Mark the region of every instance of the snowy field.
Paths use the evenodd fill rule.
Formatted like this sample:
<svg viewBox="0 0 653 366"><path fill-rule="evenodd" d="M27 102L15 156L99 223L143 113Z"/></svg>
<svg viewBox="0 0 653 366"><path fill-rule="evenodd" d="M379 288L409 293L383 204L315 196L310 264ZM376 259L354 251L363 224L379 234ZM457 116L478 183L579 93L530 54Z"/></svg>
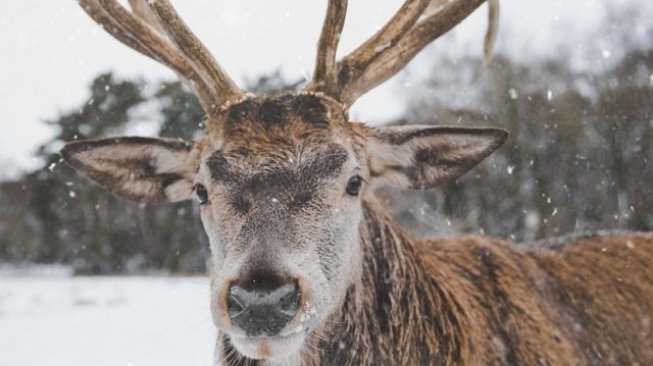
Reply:
<svg viewBox="0 0 653 366"><path fill-rule="evenodd" d="M200 277L16 277L0 275L0 366L83 366L210 365L215 332L210 317L208 279Z"/></svg>

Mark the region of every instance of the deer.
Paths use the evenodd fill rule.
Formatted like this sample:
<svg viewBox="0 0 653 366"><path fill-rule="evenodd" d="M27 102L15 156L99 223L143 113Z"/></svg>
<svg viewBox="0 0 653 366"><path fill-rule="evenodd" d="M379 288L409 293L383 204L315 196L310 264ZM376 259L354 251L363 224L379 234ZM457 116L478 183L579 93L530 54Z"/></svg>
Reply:
<svg viewBox="0 0 653 366"><path fill-rule="evenodd" d="M122 197L147 205L196 199L210 244L210 313L218 331L213 363L220 365L653 365L653 234L645 232L601 232L573 235L526 244L475 235L420 239L403 229L374 191L385 186L419 190L430 189L458 178L499 148L507 140L508 132L494 127L408 126L373 127L349 119L349 109L359 97L400 71L423 48L453 28L485 2L481 0L407 0L385 25L350 54L335 60L347 8L347 0L329 0L319 40L313 78L299 91L257 96L240 90L167 0L129 0L129 8L113 0L77 0L89 16L115 38L135 50L173 69L195 93L206 115L206 135L192 142L146 137L124 137L70 142L59 152L65 161L101 187ZM497 32L498 0L490 0L490 27L486 41L486 57Z"/></svg>

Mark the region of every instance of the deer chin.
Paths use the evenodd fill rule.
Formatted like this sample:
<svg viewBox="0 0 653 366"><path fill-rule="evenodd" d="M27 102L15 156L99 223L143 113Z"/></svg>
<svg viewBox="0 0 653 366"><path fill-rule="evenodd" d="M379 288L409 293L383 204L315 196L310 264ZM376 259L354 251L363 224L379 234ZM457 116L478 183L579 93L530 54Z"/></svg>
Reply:
<svg viewBox="0 0 653 366"><path fill-rule="evenodd" d="M291 358L299 354L301 348L304 343L306 336L306 332L303 331L283 336L282 335L270 337L230 337L231 343L239 353L249 358L255 359L278 360Z"/></svg>

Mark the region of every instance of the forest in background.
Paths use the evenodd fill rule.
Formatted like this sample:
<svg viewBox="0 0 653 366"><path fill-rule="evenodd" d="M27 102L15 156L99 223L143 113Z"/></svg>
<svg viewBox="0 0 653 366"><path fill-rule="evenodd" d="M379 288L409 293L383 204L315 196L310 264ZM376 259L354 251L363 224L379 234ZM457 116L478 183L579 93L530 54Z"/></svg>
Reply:
<svg viewBox="0 0 653 366"><path fill-rule="evenodd" d="M427 192L386 190L380 192L405 227L420 236L449 235L460 232L480 233L524 242L581 231L605 229L653 230L653 49L633 48L616 65L597 72L573 71L562 58L524 65L501 55L487 68L477 59L440 60L424 84L407 89L411 96L406 115L393 124L432 124L474 126L493 126L507 129L511 135L507 143L487 160L455 182ZM146 271L203 272L209 246L194 201L157 207L141 205L108 194L62 163L56 151L68 140L116 136L154 129L161 136L190 140L201 134L203 113L195 98L178 81L151 85L139 80L122 80L109 73L98 76L90 85L89 96L76 109L48 122L59 131L35 153L45 162L42 167L15 181L0 181L0 263L60 263L72 266L78 274L132 273ZM300 82L286 82L278 73L248 82L247 89L261 94L298 89Z"/></svg>

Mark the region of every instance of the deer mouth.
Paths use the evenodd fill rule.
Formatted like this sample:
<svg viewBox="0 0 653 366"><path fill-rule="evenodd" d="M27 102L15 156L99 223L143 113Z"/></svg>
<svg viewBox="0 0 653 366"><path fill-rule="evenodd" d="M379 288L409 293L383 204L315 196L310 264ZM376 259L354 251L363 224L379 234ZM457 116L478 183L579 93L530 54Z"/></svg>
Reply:
<svg viewBox="0 0 653 366"><path fill-rule="evenodd" d="M254 359L282 359L291 357L298 354L304 342L307 333L303 329L286 335L269 336L261 337L230 337L230 341L237 351L247 357Z"/></svg>

